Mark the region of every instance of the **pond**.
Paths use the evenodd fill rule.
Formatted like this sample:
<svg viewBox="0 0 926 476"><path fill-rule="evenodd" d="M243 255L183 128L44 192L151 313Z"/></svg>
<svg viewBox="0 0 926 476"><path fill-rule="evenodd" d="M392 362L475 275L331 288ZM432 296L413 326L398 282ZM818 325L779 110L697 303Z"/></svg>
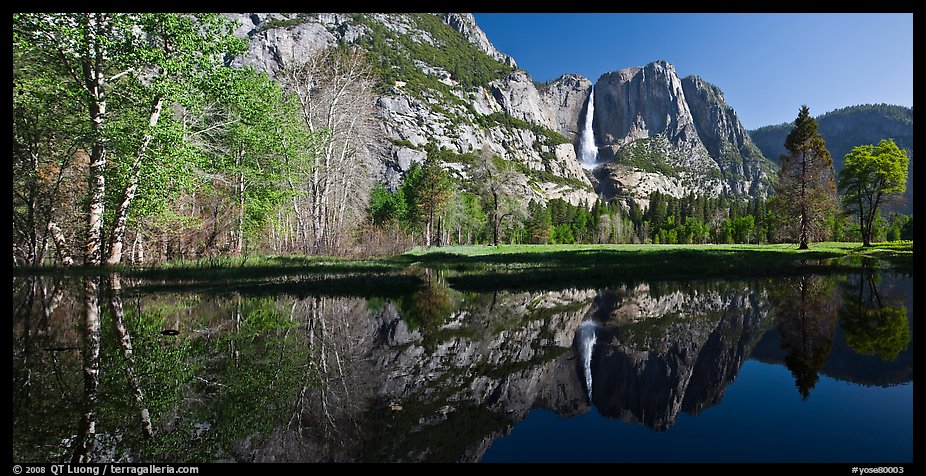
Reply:
<svg viewBox="0 0 926 476"><path fill-rule="evenodd" d="M691 462L911 462L913 457L913 276L872 270L846 275L811 274L759 279L620 282L603 289L467 292L451 289L441 273L428 271L426 284L413 292L382 297L302 294L291 284L269 282L254 292L155 287L124 277L16 276L13 285L13 460L18 462L399 461L527 462L538 461Z"/></svg>

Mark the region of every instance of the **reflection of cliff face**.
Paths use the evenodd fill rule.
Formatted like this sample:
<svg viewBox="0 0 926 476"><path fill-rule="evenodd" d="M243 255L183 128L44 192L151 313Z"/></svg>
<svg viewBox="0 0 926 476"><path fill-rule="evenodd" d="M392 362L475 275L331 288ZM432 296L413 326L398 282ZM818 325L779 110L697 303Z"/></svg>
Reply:
<svg viewBox="0 0 926 476"><path fill-rule="evenodd" d="M267 444L238 456L250 460L475 461L532 408L543 407L569 417L589 410L589 395L600 413L662 430L672 425L679 411L695 413L718 402L761 332L767 306L762 292L743 292L743 286L715 283L706 285L634 286L601 292L585 291L510 294L454 295L452 309L429 330L402 316L399 308L413 308L407 301L398 306L388 304L367 316L343 309L336 314L345 333L335 341L368 343L350 352L327 356L326 362L338 361L366 381L366 385L340 385L341 378L353 383L351 376L329 378L323 390L310 390L301 408L303 425L278 430ZM298 435L310 428L330 428L327 438L316 430L313 444ZM353 401L357 411L331 411L332 402Z"/></svg>
<svg viewBox="0 0 926 476"><path fill-rule="evenodd" d="M429 302L444 301L432 295L440 290L429 289L423 294L373 310L363 309L361 300L323 299L305 305L311 342L323 383L320 389L308 385L300 395L294 419L287 428L278 428L262 446L239 446L238 459L259 461L475 461L533 407L544 406L570 416L588 409L578 377L572 370L570 346L575 328L587 313L595 293L591 291L510 294L460 295L444 289L455 302L445 315L428 315L427 325L413 316L402 316L402 310L417 309ZM297 301L294 310L304 305Z"/></svg>
<svg viewBox="0 0 926 476"><path fill-rule="evenodd" d="M800 301L787 286L795 279L754 282L690 282L635 284L598 291L460 293L447 288L437 277L416 294L389 301L356 298L216 296L183 300L171 295L147 295L125 307L140 318L127 319L133 333L139 379L156 402L169 401L159 410L152 407L152 421L157 437L179 436L191 450L177 455L249 461L476 461L533 408L547 408L567 418L595 409L601 414L662 431L673 426L680 411L695 414L719 401L762 335L773 336L780 359L796 350L805 333L822 344L863 317L859 306L843 308L860 316L840 324L818 309L834 310L827 296L840 296L829 287L807 282L804 305L808 318L800 321ZM31 372L51 382L54 374L42 371L56 355L71 368L72 387L82 388L80 352L35 352L43 347L72 346L77 339L45 339L64 308L80 307L81 302L33 289L37 318L14 320L14 382L24 381ZM50 442L73 436L80 408L56 408L35 386L14 392L14 404L48 400L46 415L73 416L66 428L47 431ZM124 375L122 354L112 319L104 317L103 355L105 375ZM878 351L867 358L879 361L894 340L886 324L873 333L856 330L857 347ZM138 409L133 406L125 416L107 414L98 419L110 426L100 434L138 434ZM39 433L15 412L14 436ZM169 338L160 334L161 327L182 322L183 335ZM176 355L176 368L150 367L172 356ZM123 382L122 387L102 389L101 396L131 389ZM132 450L144 445L138 437L122 444ZM878 321L892 324L893 314L877 313ZM848 281L848 291L858 294L859 281ZM67 330L80 323L68 321L56 326ZM112 405L100 405L101 411L117 412ZM131 421L131 429L110 422ZM909 344L898 359L912 355ZM878 299L863 287L863 298Z"/></svg>
<svg viewBox="0 0 926 476"><path fill-rule="evenodd" d="M610 303L611 309L599 309L596 314L611 319L608 326L599 331L593 367L593 402L602 415L641 424L663 431L672 425L680 411L696 414L705 408L719 402L726 387L736 375L754 343L765 330L763 323L768 307L761 292L743 293L741 288L719 283L714 285L678 289L662 295L645 285L612 291L614 298L601 300Z"/></svg>

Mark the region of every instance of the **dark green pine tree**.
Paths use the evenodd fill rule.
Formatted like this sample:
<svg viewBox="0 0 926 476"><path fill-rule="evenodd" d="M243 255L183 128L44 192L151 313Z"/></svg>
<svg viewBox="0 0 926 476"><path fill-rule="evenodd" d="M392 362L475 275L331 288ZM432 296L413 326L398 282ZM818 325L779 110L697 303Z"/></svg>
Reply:
<svg viewBox="0 0 926 476"><path fill-rule="evenodd" d="M836 191L832 161L824 140L818 131L818 126L814 118L810 116L808 107L803 105L786 140L785 146L789 154L781 156L781 166L773 200L774 209L783 219L783 230L789 238L799 242L799 249L808 249L808 242L826 239L829 230L826 224L827 217L835 212L837 206Z"/></svg>

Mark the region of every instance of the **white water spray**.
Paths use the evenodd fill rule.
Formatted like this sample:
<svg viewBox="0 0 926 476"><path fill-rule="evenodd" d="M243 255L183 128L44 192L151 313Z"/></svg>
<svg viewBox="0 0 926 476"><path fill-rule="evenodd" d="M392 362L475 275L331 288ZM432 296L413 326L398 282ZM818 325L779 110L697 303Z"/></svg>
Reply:
<svg viewBox="0 0 926 476"><path fill-rule="evenodd" d="M581 166L587 169L593 169L597 164L598 150L595 143L594 131L592 126L594 114L594 85L588 100L587 111L584 126L579 143L579 151Z"/></svg>
<svg viewBox="0 0 926 476"><path fill-rule="evenodd" d="M585 381L587 388L589 403L592 403L592 378L591 363L594 347L597 341L596 328L596 324L592 321L583 321L577 329L578 353L583 365Z"/></svg>

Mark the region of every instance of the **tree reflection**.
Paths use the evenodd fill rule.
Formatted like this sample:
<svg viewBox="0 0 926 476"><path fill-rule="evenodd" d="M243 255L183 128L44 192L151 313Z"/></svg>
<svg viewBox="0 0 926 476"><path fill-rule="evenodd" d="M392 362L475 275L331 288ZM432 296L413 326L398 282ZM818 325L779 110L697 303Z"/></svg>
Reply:
<svg viewBox="0 0 926 476"><path fill-rule="evenodd" d="M884 361L893 361L909 345L911 337L905 307L884 303L878 291L874 273L869 270L849 279L843 286L843 305L840 311L840 326L843 330L845 343L856 352L865 355L876 355Z"/></svg>
<svg viewBox="0 0 926 476"><path fill-rule="evenodd" d="M795 383L802 398L806 400L819 379L819 375L833 346L837 319L838 295L834 293L834 281L828 277L816 275L804 275L799 277L782 279L778 286L771 286L769 297L773 311L777 318L781 349L786 350L785 364L795 378Z"/></svg>
<svg viewBox="0 0 926 476"><path fill-rule="evenodd" d="M122 288L120 275L113 273L109 279L111 294L110 304L113 316L113 322L125 362L125 373L127 381L131 388L133 397L139 408L140 420L143 432L146 437L152 437L153 433L149 410L145 402L144 392L139 384L135 367L134 354L131 336L125 323L125 313L121 294Z"/></svg>
<svg viewBox="0 0 926 476"><path fill-rule="evenodd" d="M421 329L425 335L429 335L441 327L452 312L452 302L449 290L440 272L426 269L423 273L427 284L412 295L400 299L399 304L403 318L408 324L410 329Z"/></svg>
<svg viewBox="0 0 926 476"><path fill-rule="evenodd" d="M84 278L83 349L83 371L84 389L81 415L77 431L77 437L74 442L71 463L83 463L92 462L92 455L96 438L96 430L98 390L100 371L100 352L101 342L100 331L99 276Z"/></svg>

